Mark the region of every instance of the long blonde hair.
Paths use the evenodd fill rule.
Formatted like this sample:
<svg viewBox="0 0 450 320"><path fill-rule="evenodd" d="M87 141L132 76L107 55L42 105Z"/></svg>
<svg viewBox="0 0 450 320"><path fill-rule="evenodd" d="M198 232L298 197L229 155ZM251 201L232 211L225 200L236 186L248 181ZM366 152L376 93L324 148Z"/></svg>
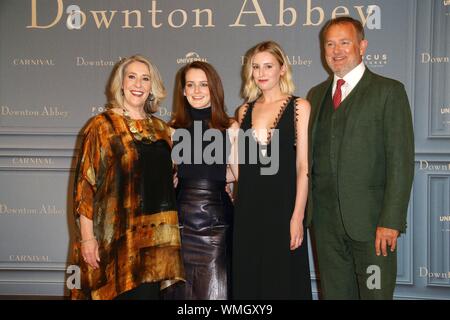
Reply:
<svg viewBox="0 0 450 320"><path fill-rule="evenodd" d="M148 67L150 73L151 89L151 93L153 96L153 101L147 99L143 109L148 113L153 113L157 111L161 102L166 96L166 91L160 74L156 66L151 63L150 60L141 55L133 55L118 62L115 67L110 78L107 95L108 95L108 101L107 108L115 108L113 107L123 108L124 104L123 92L122 90L124 75L128 65L134 62L140 62L144 64Z"/></svg>
<svg viewBox="0 0 450 320"><path fill-rule="evenodd" d="M268 52L272 54L280 64L281 67L285 66L285 73L280 78L280 89L282 93L290 95L294 93L295 87L292 78L292 73L290 65L284 52L280 46L274 41L267 41L259 43L248 51L245 57L245 63L243 72L244 84L242 91L242 96L246 101L251 102L255 101L261 94L261 91L253 78L253 59L255 55L261 52Z"/></svg>

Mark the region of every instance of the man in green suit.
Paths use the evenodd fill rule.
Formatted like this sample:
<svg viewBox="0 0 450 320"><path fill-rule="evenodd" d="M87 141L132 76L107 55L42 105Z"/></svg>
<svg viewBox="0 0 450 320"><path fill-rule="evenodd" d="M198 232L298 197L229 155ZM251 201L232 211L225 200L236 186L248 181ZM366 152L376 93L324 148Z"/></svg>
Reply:
<svg viewBox="0 0 450 320"><path fill-rule="evenodd" d="M328 80L311 89L309 97L312 107L310 126L310 170L307 225L311 222L315 236L322 297L326 299L392 299L395 286L397 263L396 245L399 234L405 232L407 210L414 173L414 140L410 107L404 87L400 82L377 75L368 70L362 62L368 43L364 38L364 29L360 22L349 17L339 17L328 22L322 33L325 59L333 74Z"/></svg>

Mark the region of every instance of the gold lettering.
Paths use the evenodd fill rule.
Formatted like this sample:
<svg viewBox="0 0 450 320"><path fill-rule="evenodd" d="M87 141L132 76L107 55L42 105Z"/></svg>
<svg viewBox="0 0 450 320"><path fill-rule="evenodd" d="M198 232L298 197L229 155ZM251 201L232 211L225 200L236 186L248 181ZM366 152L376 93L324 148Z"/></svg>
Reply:
<svg viewBox="0 0 450 320"><path fill-rule="evenodd" d="M255 9L255 11L244 11L245 6L246 8L247 0L244 0L243 6L242 6L238 17L234 23L228 26L233 27L245 27L246 25L240 23L241 17L244 14L254 14L256 13L260 22L259 24L255 24L254 26L271 26L271 24L268 24L264 16L260 6L258 2L258 0L252 0L253 5Z"/></svg>
<svg viewBox="0 0 450 320"><path fill-rule="evenodd" d="M349 14L348 8L344 6L339 6L335 8L332 13L332 19L333 19L340 16L348 16ZM343 11L342 12L338 12L339 8L340 10L342 7Z"/></svg>
<svg viewBox="0 0 450 320"><path fill-rule="evenodd" d="M141 13L139 10L135 10L130 12L129 10L125 10L121 12L125 14L125 25L121 27L124 28L132 28L130 25L129 24L129 15L132 13L134 13L136 17L136 24L133 28L140 28L144 28L141 23Z"/></svg>
<svg viewBox="0 0 450 320"><path fill-rule="evenodd" d="M295 9L291 7L285 9L284 6L284 0L280 0L280 6L279 19L279 23L275 26L294 26L297 20L297 13ZM287 24L286 24L284 20L285 14L286 12L290 12L291 14L291 22Z"/></svg>
<svg viewBox="0 0 450 320"><path fill-rule="evenodd" d="M32 17L31 25L26 27L29 28L45 29L50 28L57 24L61 18L63 13L63 0L57 0L58 9L56 17L54 21L50 24L46 26L39 26L37 23L37 0L30 0L32 1L31 6L31 19Z"/></svg>
<svg viewBox="0 0 450 320"><path fill-rule="evenodd" d="M153 0L152 3L152 9L147 11L151 14L152 18L152 27L155 28L159 28L163 25L161 24L163 23L157 24L156 19L156 14L158 13L162 13L162 10L157 10L156 6L157 4L155 0Z"/></svg>
<svg viewBox="0 0 450 320"><path fill-rule="evenodd" d="M185 25L187 21L187 15L186 11L185 11L181 9L178 9L173 11L169 14L168 19L169 25L174 28L179 28ZM182 17L182 23L178 25L175 25L173 22L173 16L176 12L180 12Z"/></svg>
<svg viewBox="0 0 450 320"><path fill-rule="evenodd" d="M110 18L108 21L106 15L106 10L103 11L90 11L95 21L97 28L100 29L100 27L104 24L107 30L109 28L115 14L118 11L110 11ZM101 22L98 17L98 13L102 14L101 15Z"/></svg>
<svg viewBox="0 0 450 320"><path fill-rule="evenodd" d="M307 26L317 26L321 24L323 22L325 14L323 9L322 8L318 6L318 7L311 8L312 4L311 5L311 0L307 0L307 6L306 23L302 25ZM318 22L314 23L312 22L311 18L311 14L313 11L317 11L319 15L319 19Z"/></svg>
<svg viewBox="0 0 450 320"><path fill-rule="evenodd" d="M195 25L192 26L194 27L213 27L215 26L212 21L212 10L208 9L200 10L201 9L196 9L191 11L196 14L196 21ZM208 17L208 24L205 26L201 25L200 22L200 14L202 13L207 13Z"/></svg>

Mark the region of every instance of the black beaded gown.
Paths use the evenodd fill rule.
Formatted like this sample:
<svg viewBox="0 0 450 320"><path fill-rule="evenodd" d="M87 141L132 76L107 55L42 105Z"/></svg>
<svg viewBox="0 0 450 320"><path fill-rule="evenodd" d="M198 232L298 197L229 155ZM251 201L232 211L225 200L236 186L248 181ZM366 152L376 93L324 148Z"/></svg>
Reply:
<svg viewBox="0 0 450 320"><path fill-rule="evenodd" d="M195 150L195 139L202 139L194 134L194 123L188 130L191 137L191 164L184 163L178 165L178 175L177 200L182 244L181 249L185 270L186 282L177 284L166 290L165 299L190 300L224 300L230 298L231 290L230 281L231 265L231 232L233 213L233 205L229 196L225 190L226 178L226 159L229 153L226 149L226 141L229 137L225 131L221 132L222 142L220 146L223 151L221 163L206 164L204 160L200 163L194 163L195 158L194 153L199 151L203 153L205 149L211 142L206 140L200 144L199 150ZM194 121L201 130L202 135L208 128L208 122L211 117L211 107L203 109L190 108L189 112ZM183 141L174 142L175 146Z"/></svg>
<svg viewBox="0 0 450 320"><path fill-rule="evenodd" d="M259 160L257 164L249 164L249 143L255 143L255 138L250 135L245 142L246 162L239 165L239 178L233 229L233 263L232 282L234 299L249 299L253 300L270 299L312 299L306 228L304 232L304 239L302 245L294 251L290 251L290 220L295 205L296 185L295 119L295 96L285 101L274 127L278 130L279 144L279 162L278 173L271 175L261 175L261 168L270 166L270 164L262 165ZM250 103L241 125L244 132L252 127L252 117L253 103ZM274 158L276 154L276 132L267 144L267 156ZM258 160L263 156L262 152L258 152ZM243 155L239 154L240 162Z"/></svg>

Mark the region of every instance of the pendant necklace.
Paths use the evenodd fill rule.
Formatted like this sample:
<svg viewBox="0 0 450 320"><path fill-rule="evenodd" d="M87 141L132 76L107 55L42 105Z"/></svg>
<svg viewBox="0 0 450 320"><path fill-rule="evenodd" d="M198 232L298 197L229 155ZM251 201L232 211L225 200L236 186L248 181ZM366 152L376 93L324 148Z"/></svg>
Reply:
<svg viewBox="0 0 450 320"><path fill-rule="evenodd" d="M143 128L139 125L139 129L138 130L137 120L131 119L128 110L123 106L123 115L125 118L129 130L133 135L136 140L146 144L150 144L156 141L156 134L154 126L153 121L150 115L146 113L146 119L142 119L147 121L140 122L147 125Z"/></svg>

